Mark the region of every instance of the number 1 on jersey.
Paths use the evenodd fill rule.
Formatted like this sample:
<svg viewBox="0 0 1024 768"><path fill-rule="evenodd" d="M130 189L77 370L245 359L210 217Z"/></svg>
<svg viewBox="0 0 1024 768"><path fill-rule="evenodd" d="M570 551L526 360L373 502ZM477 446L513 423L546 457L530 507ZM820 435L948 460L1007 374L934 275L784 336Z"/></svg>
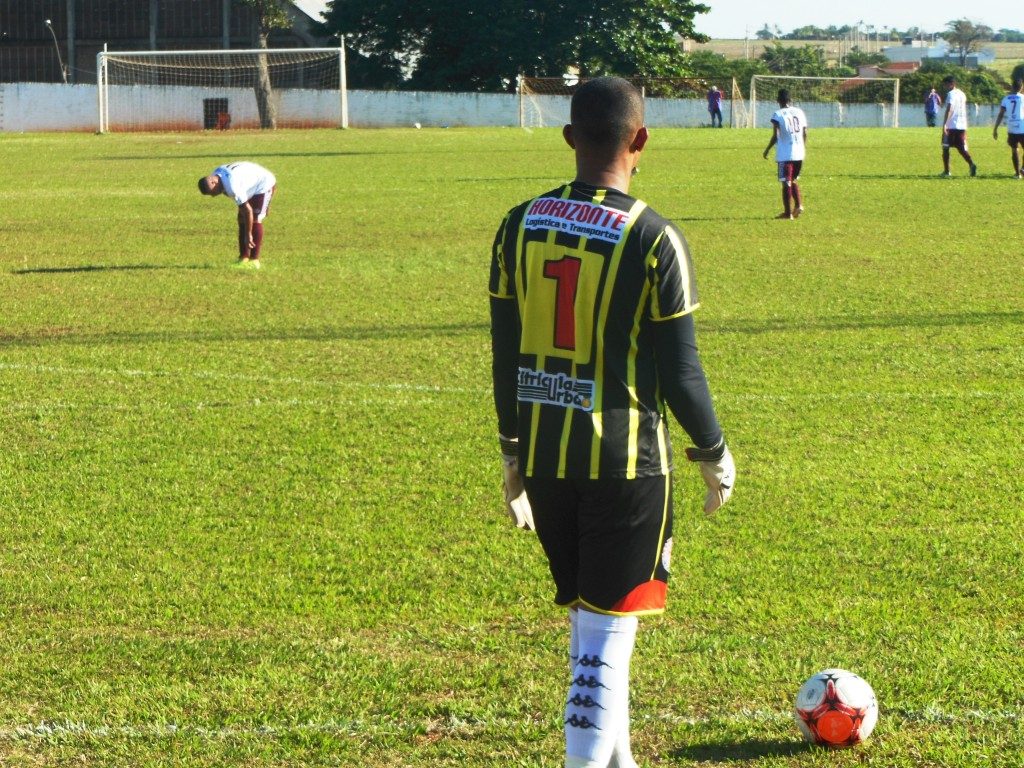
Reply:
<svg viewBox="0 0 1024 768"><path fill-rule="evenodd" d="M543 274L545 278L554 279L557 283L555 309L554 348L574 351L576 347L575 328L575 306L582 260L568 255L556 261L545 261Z"/></svg>

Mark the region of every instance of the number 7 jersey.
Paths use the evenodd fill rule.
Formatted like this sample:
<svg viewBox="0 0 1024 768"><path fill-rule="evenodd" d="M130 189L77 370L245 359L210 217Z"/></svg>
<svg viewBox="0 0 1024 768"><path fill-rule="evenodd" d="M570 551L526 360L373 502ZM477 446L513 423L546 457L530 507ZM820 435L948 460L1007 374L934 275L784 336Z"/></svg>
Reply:
<svg viewBox="0 0 1024 768"><path fill-rule="evenodd" d="M490 296L516 302L520 329L517 387L520 465L528 476L577 478L631 478L664 475L670 471L672 460L663 401L659 391L654 351L653 324L686 315L698 306L693 266L685 239L677 228L642 202L619 191L573 182L519 205L507 214L495 238L490 277ZM494 338L494 344L515 343L515 339Z"/></svg>

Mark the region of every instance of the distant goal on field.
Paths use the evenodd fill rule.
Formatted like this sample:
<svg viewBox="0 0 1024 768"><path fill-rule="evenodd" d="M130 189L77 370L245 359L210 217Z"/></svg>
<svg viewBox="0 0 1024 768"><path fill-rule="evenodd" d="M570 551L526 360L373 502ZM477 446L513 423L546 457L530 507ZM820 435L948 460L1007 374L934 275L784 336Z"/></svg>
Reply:
<svg viewBox="0 0 1024 768"><path fill-rule="evenodd" d="M806 113L810 127L899 127L900 83L899 78L836 78L754 75L751 80L749 96L749 127L768 128L771 116L778 108L777 97L781 88L789 91L792 104L801 108Z"/></svg>
<svg viewBox="0 0 1024 768"><path fill-rule="evenodd" d="M713 85L722 93L722 112L724 124L736 127L745 127L749 122L745 103L734 79L680 78L627 78L641 93L644 99L645 123L651 127L692 127L711 126L707 96ZM557 77L533 77L519 76L518 81L519 109L519 126L525 128L559 127L569 122L571 96L588 79L569 76Z"/></svg>
<svg viewBox="0 0 1024 768"><path fill-rule="evenodd" d="M297 48L289 49L100 52L97 56L98 88L98 131L165 131L279 128L349 127L344 48Z"/></svg>

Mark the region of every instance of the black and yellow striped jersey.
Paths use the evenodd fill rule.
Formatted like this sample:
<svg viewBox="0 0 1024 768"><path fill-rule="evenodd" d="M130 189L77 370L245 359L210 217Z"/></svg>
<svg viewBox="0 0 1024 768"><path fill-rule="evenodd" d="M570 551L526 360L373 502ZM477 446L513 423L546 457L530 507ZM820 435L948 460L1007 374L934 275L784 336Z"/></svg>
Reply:
<svg viewBox="0 0 1024 768"><path fill-rule="evenodd" d="M521 468L527 476L576 478L631 478L664 475L671 470L672 457L655 360L652 324L688 314L698 306L693 267L686 242L680 231L641 201L619 191L573 182L519 205L506 215L494 241L489 290L493 300L513 300L518 311L519 361L515 391ZM514 334L508 339L494 337L492 344L515 343Z"/></svg>

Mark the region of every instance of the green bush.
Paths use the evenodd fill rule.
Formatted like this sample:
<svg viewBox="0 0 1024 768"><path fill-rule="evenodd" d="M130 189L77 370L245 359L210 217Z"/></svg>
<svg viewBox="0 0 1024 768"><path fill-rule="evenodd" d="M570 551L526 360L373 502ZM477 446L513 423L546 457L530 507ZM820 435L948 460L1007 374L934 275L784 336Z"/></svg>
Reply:
<svg viewBox="0 0 1024 768"><path fill-rule="evenodd" d="M964 91L969 102L988 104L998 104L1007 90L994 73L987 70L970 70L943 62L925 62L921 68L913 73L902 77L900 84L900 97L902 103L911 103L916 100L923 102L925 95L934 87L945 99L945 91L942 85L944 78L950 75L955 77L959 88Z"/></svg>

